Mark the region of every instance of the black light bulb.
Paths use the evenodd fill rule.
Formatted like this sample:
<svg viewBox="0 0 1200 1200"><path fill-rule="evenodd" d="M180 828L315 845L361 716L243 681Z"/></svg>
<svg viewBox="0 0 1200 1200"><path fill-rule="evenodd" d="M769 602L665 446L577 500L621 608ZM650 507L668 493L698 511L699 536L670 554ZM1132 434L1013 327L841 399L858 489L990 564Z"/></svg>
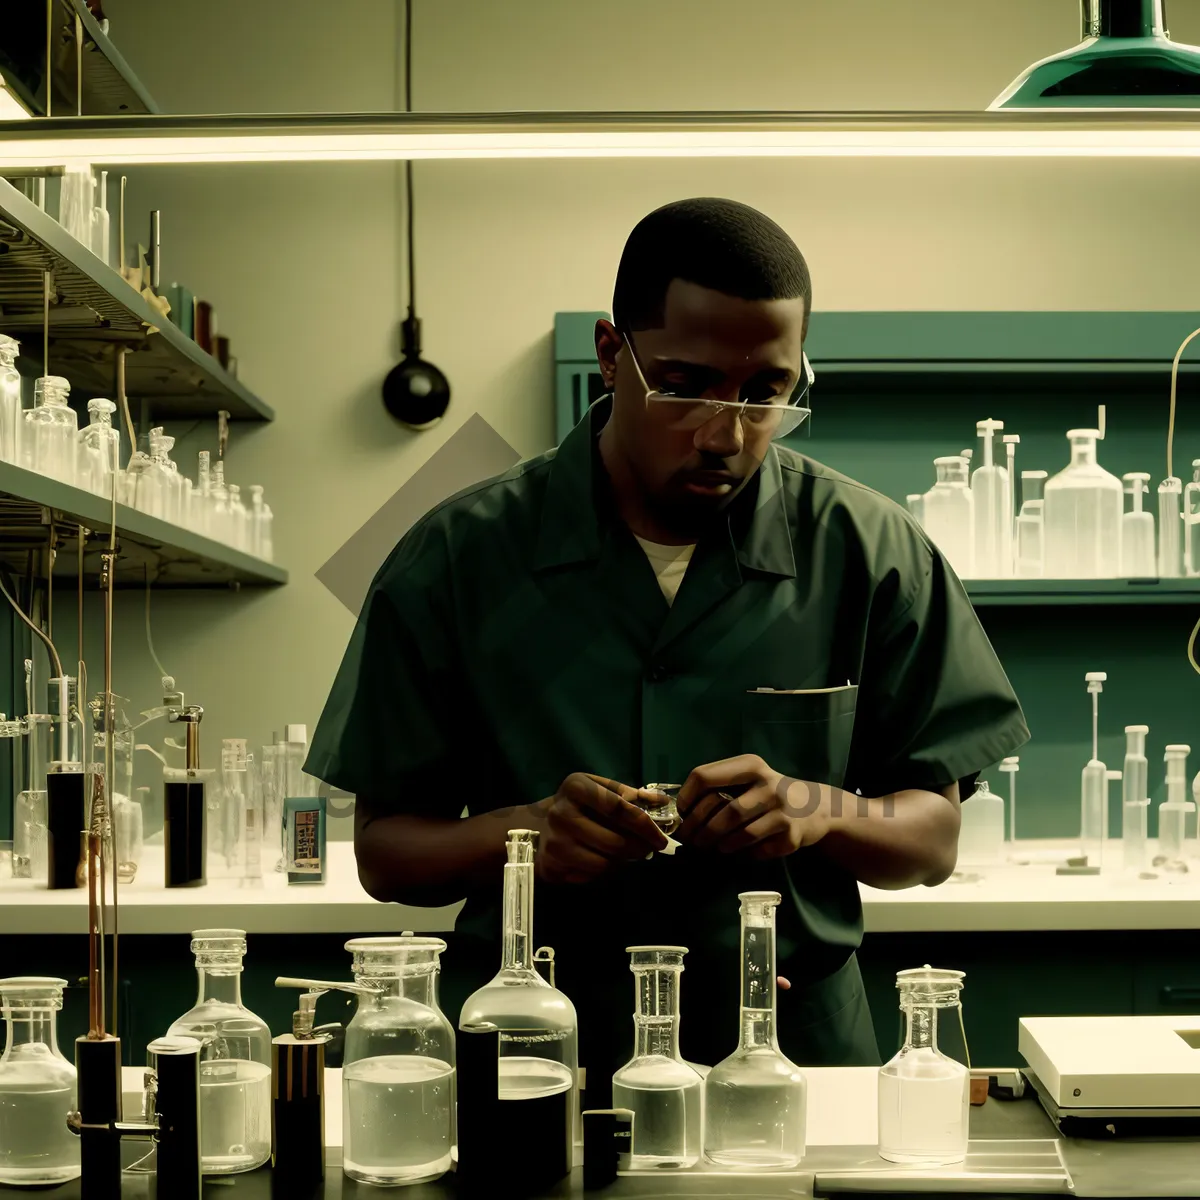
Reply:
<svg viewBox="0 0 1200 1200"><path fill-rule="evenodd" d="M420 320L411 314L402 324L402 361L388 373L382 388L383 401L389 413L397 420L414 429L423 429L432 426L444 415L450 401L450 385L440 369L420 357Z"/></svg>

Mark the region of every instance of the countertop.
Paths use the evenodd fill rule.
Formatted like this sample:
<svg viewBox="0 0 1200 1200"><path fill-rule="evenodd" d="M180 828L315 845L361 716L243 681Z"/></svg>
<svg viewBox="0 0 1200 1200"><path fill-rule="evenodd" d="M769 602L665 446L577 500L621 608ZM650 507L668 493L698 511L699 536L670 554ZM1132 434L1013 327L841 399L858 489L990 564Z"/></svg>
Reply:
<svg viewBox="0 0 1200 1200"><path fill-rule="evenodd" d="M1007 864L989 868L964 868L954 879L937 887L888 892L862 886L866 930L873 933L1086 930L1200 929L1200 862L1192 861L1189 875L1127 880L1116 871L1098 876L1057 876L1051 861L1024 865ZM163 886L161 848L147 846L137 880L120 889L120 927L122 934L187 932L194 928L234 926L252 933L291 933L300 925L318 932L341 933L440 932L451 929L460 905L424 909L378 903L366 895L358 881L351 842L330 842L327 883L287 886L283 875L271 873L258 887L242 887L237 881L214 879L201 888L167 889ZM81 890L50 892L27 881L0 878L0 933L86 933L86 894ZM1016 842L1019 857L1064 857L1075 849L1070 842ZM298 905L305 910L301 923L292 910ZM1119 844L1109 857L1119 859Z"/></svg>

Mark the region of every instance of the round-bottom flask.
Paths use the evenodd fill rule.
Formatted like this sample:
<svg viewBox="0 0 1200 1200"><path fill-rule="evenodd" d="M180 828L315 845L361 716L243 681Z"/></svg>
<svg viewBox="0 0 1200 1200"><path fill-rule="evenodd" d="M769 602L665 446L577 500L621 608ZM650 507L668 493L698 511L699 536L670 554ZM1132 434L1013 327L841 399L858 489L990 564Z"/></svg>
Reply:
<svg viewBox="0 0 1200 1200"><path fill-rule="evenodd" d="M969 1134L969 1071L965 1065L947 1056L938 1047L939 1020L947 1020L961 1032L962 1020L960 995L964 973L927 967L898 972L897 979L901 1009L906 1021L905 1042L898 1054L880 1069L878 1099L879 1157L897 1163L955 1163L965 1159Z"/></svg>
<svg viewBox="0 0 1200 1200"><path fill-rule="evenodd" d="M56 1014L61 1008L66 980L54 978L19 977L0 980L0 1014L7 1023L8 1036L0 1067L0 1185L51 1186L80 1176L80 1141L67 1127L66 1116L76 1108L76 1071L57 1048Z"/></svg>
<svg viewBox="0 0 1200 1200"><path fill-rule="evenodd" d="M343 1074L343 1169L346 1176L360 1182L385 1186L421 1183L437 1179L450 1168L455 1125L455 1032L437 1002L439 959L447 944L439 938L404 936L351 939L345 946L352 953L355 981L376 989L359 997L357 1012L347 1027Z"/></svg>

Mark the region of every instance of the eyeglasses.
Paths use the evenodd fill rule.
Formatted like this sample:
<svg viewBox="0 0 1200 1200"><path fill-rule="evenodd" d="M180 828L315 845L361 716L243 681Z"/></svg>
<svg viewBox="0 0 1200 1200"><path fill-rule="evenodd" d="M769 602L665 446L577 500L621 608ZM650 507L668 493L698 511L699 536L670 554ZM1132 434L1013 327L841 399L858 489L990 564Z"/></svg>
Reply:
<svg viewBox="0 0 1200 1200"><path fill-rule="evenodd" d="M783 439L798 429L811 414L811 409L802 405L815 381L815 372L802 350L801 380L790 396L780 397L773 403L730 402L687 396L661 389L652 389L646 380L631 335L626 333L624 339L647 402L666 415L667 427L674 430L697 430L727 410L736 412L743 426L770 433L772 439Z"/></svg>

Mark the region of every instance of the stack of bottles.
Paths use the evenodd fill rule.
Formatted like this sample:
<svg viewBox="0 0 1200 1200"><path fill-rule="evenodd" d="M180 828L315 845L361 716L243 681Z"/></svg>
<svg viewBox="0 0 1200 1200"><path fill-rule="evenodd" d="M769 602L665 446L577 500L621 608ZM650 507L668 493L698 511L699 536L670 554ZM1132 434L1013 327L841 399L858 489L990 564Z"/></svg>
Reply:
<svg viewBox="0 0 1200 1200"><path fill-rule="evenodd" d="M115 478L118 502L261 559L273 561L273 514L260 484L250 486L244 499L241 486L226 481L224 461L210 462L210 452L199 453L197 480L187 479L171 456L175 441L160 427L151 429L143 447L134 451L124 469L120 464L120 435L112 420L117 406L106 397L88 400L89 424L80 431L77 412L69 405L70 383L60 376L44 376L34 381L34 408L23 410L19 375L16 369L18 342L0 334L0 459L110 499Z"/></svg>
<svg viewBox="0 0 1200 1200"><path fill-rule="evenodd" d="M1019 435L1002 435L1003 462L997 441L1005 423L989 418L976 423L980 449L934 459L936 481L930 491L907 496L908 509L942 551L961 579L1041 578L1092 579L1200 576L1200 459L1192 461L1193 479L1186 486L1173 476L1157 484L1157 518L1145 501L1153 477L1147 472L1129 472L1120 479L1099 465L1097 446L1103 435L1098 429L1073 429L1066 433L1071 452L1067 466L1052 476L1043 470L1021 470L1019 507L1015 458Z"/></svg>

